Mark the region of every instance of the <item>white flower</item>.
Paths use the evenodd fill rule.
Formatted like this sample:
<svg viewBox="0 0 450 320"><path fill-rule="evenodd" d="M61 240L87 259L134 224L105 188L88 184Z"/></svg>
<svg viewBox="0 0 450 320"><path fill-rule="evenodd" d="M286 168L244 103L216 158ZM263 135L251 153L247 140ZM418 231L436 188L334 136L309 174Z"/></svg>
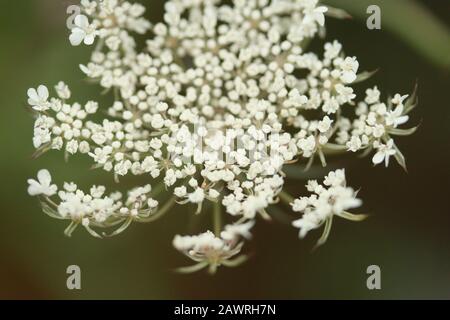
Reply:
<svg viewBox="0 0 450 320"><path fill-rule="evenodd" d="M356 152L361 149L362 145L362 143L361 139L357 136L352 136L350 140L346 145L349 151Z"/></svg>
<svg viewBox="0 0 450 320"><path fill-rule="evenodd" d="M35 126L34 131L33 144L35 148L38 148L47 143L51 141L51 134L49 128L48 128L41 126Z"/></svg>
<svg viewBox="0 0 450 320"><path fill-rule="evenodd" d="M71 92L69 88L64 82L60 81L55 87L57 94L60 98L65 100L70 98L71 94Z"/></svg>
<svg viewBox="0 0 450 320"><path fill-rule="evenodd" d="M327 176L324 179L323 184L328 187L332 186L336 187L337 186L345 186L346 184L345 170L343 169L339 169L334 171L329 172Z"/></svg>
<svg viewBox="0 0 450 320"><path fill-rule="evenodd" d="M151 198L147 200L147 204L149 208L153 208L152 209L157 207L159 204L159 202Z"/></svg>
<svg viewBox="0 0 450 320"><path fill-rule="evenodd" d="M366 95L365 102L369 104L373 104L379 102L381 92L380 94L380 92L376 86L372 89L367 89L366 91Z"/></svg>
<svg viewBox="0 0 450 320"><path fill-rule="evenodd" d="M394 143L393 139L391 139L385 144L380 143L376 146L377 150L377 153L373 156L372 161L375 165L382 163L383 161L385 162L385 166L388 167L389 161L390 156L396 155L396 151L394 147Z"/></svg>
<svg viewBox="0 0 450 320"><path fill-rule="evenodd" d="M267 207L268 203L267 198L263 195L258 196L250 195L242 204L242 210L244 217L249 218L247 219L252 219L255 217L256 213L263 209Z"/></svg>
<svg viewBox="0 0 450 320"><path fill-rule="evenodd" d="M186 188L185 186L182 186L178 187L174 189L174 193L176 196L181 198L186 196L187 192Z"/></svg>
<svg viewBox="0 0 450 320"><path fill-rule="evenodd" d="M164 120L161 115L157 114L153 117L151 124L153 128L157 129L161 129L164 125Z"/></svg>
<svg viewBox="0 0 450 320"><path fill-rule="evenodd" d="M407 99L409 95L404 95L396 94L392 100L391 100L394 105L399 105L403 104L404 100L406 100Z"/></svg>
<svg viewBox="0 0 450 320"><path fill-rule="evenodd" d="M407 115L403 115L404 109L404 108L403 104L398 104L396 108L392 111L388 112L386 116L386 125L391 126L395 128L405 123L409 120L409 116Z"/></svg>
<svg viewBox="0 0 450 320"><path fill-rule="evenodd" d="M334 122L327 116L326 116L319 122L318 127L318 128L321 133L326 133L329 129L330 131L331 125Z"/></svg>
<svg viewBox="0 0 450 320"><path fill-rule="evenodd" d="M89 153L90 151L90 146L88 142L86 141L82 141L79 143L79 147L78 149L80 153L85 154Z"/></svg>
<svg viewBox="0 0 450 320"><path fill-rule="evenodd" d="M39 171L37 176L38 180L30 179L28 181L29 186L28 188L28 192L31 196L44 195L49 197L54 195L57 191L57 186L53 184L52 186L51 182L52 182L51 176L48 170L43 169Z"/></svg>
<svg viewBox="0 0 450 320"><path fill-rule="evenodd" d="M121 176L125 176L131 168L132 164L130 160L125 160L127 161L121 161L117 163L114 167L114 172L119 175Z"/></svg>
<svg viewBox="0 0 450 320"><path fill-rule="evenodd" d="M66 148L66 150L69 154L73 154L77 153L79 146L79 144L77 140L71 140L67 143Z"/></svg>
<svg viewBox="0 0 450 320"><path fill-rule="evenodd" d="M326 59L332 59L337 58L342 49L342 44L335 40L334 42L330 43L326 43L324 47L325 49L325 53L324 55Z"/></svg>
<svg viewBox="0 0 450 320"><path fill-rule="evenodd" d="M329 9L325 6L321 6L314 9L313 14L314 19L320 26L324 26L325 24L325 19L324 12L325 14L328 10Z"/></svg>
<svg viewBox="0 0 450 320"><path fill-rule="evenodd" d="M328 113L326 114L336 113L337 110L339 110L340 106L336 98L333 97L329 99L324 103L322 108L324 112Z"/></svg>
<svg viewBox="0 0 450 320"><path fill-rule="evenodd" d="M359 66L359 62L358 62L356 57L347 57L343 62L341 65L342 71L341 80L345 83L351 83L355 81L357 77L356 73L357 73Z"/></svg>
<svg viewBox="0 0 450 320"><path fill-rule="evenodd" d="M173 244L176 249L182 252L188 257L197 262L197 264L191 267L184 268L180 268L180 271L187 272L197 271L208 266L209 266L209 272L214 273L219 266L223 265L232 267L242 262L238 260L234 262L230 259L234 257L240 253L243 243L239 243L235 238L234 241L229 241L220 237L216 237L212 232L208 231L207 232L193 236L182 236L178 235L173 239Z"/></svg>
<svg viewBox="0 0 450 320"><path fill-rule="evenodd" d="M220 194L217 190L213 189L210 189L208 195L210 198L215 199L219 197L220 195Z"/></svg>
<svg viewBox="0 0 450 320"><path fill-rule="evenodd" d="M202 203L205 197L204 190L201 188L197 188L196 190L188 195L189 202L199 204L197 203Z"/></svg>
<svg viewBox="0 0 450 320"><path fill-rule="evenodd" d="M70 31L72 32L69 38L70 42L73 46L78 46L83 42L87 45L91 45L94 43L97 33L94 25L90 24L88 18L84 15L77 15L74 20L75 27Z"/></svg>
<svg viewBox="0 0 450 320"><path fill-rule="evenodd" d="M372 129L372 134L376 139L381 138L384 134L386 130L384 126L380 124L376 124Z"/></svg>
<svg viewBox="0 0 450 320"><path fill-rule="evenodd" d="M85 109L88 114L93 114L97 112L98 108L98 103L93 101L86 102Z"/></svg>
<svg viewBox="0 0 450 320"><path fill-rule="evenodd" d="M239 224L226 225L224 229L225 230L221 232L221 238L225 240L230 241L234 240L240 237L242 237L246 239L250 239L252 236L250 232L250 229L254 226L255 222L253 219L245 223Z"/></svg>
<svg viewBox="0 0 450 320"><path fill-rule="evenodd" d="M50 108L48 100L49 96L49 92L47 87L43 85L40 85L37 89L31 88L28 91L28 104L32 106L34 110L41 111L45 111L49 109Z"/></svg>
<svg viewBox="0 0 450 320"><path fill-rule="evenodd" d="M304 197L303 197L299 199L295 199L293 203L292 204L292 208L294 212L303 212L306 208L308 205L308 198Z"/></svg>
<svg viewBox="0 0 450 320"><path fill-rule="evenodd" d="M302 239L312 230L320 227L321 223L323 222L319 217L318 215L310 213L305 213L302 218L294 221L292 223L293 226L299 229L299 237Z"/></svg>
<svg viewBox="0 0 450 320"><path fill-rule="evenodd" d="M64 183L64 190L66 190L68 192L75 192L77 189L78 188L76 184L72 182L70 183L65 182L67 183Z"/></svg>
<svg viewBox="0 0 450 320"><path fill-rule="evenodd" d="M300 149L304 152L304 156L306 157L310 157L315 149L316 147L316 141L315 137L312 135L305 139L300 139L297 144Z"/></svg>
<svg viewBox="0 0 450 320"><path fill-rule="evenodd" d="M179 236L177 235L174 239L173 244L177 250L185 251L190 257L191 255L193 258L204 259L217 259L217 256L223 255L227 255L229 248L221 238L217 237L211 232L207 230L207 232L200 234L196 236Z"/></svg>
<svg viewBox="0 0 450 320"><path fill-rule="evenodd" d="M101 198L105 192L106 188L103 186L93 186L90 190L90 194L95 198Z"/></svg>

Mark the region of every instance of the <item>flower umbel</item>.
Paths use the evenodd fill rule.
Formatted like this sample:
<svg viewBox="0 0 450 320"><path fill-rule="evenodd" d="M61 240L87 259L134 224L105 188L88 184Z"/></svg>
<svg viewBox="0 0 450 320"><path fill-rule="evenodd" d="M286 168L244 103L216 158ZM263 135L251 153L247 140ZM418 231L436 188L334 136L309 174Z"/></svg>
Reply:
<svg viewBox="0 0 450 320"><path fill-rule="evenodd" d="M356 192L351 188L346 186L345 170L336 170L328 174L325 178L323 185L319 184L315 179L308 182L307 187L308 191L314 193L310 196L297 199L291 204L294 212L303 212L302 218L294 221L293 226L300 229L299 236L303 239L309 231L325 225L323 233L316 246L323 245L328 238L332 222L334 216L338 216L345 219L355 221L362 221L368 216L364 215L355 215L348 212L347 210L359 207L362 203L361 199L356 198Z"/></svg>
<svg viewBox="0 0 450 320"><path fill-rule="evenodd" d="M181 236L177 235L174 239L173 244L175 248L183 253L191 259L198 263L190 267L179 268L179 272L187 273L199 270L209 266L209 273L215 273L218 267L222 265L230 267L234 267L239 265L247 259L246 255L235 258L234 257L239 254L244 242L240 242L240 238L251 238L250 229L254 224L254 220L244 224L230 225L225 226L225 230L221 233L220 237L216 236L210 231L194 236Z"/></svg>
<svg viewBox="0 0 450 320"><path fill-rule="evenodd" d="M417 128L403 128L417 102L416 89L412 95L395 94L394 98L385 98L377 86L367 89L365 96L358 97L353 87L373 73L360 72L361 64L355 56L347 56L340 41L325 43L320 53L312 52L307 44L323 33L328 9L316 0L232 0L172 0L166 1L163 22L152 24L144 18L145 6L123 0L81 1L82 12L75 19L69 40L72 45L94 45L90 61L79 66L84 76L101 87L102 92L111 94L113 102L105 107L93 100L82 104L73 100L69 86L62 82L55 85L55 96L44 85L28 90L28 103L36 116L33 141L37 157L50 150L61 150L66 158L81 153L92 160L94 168L109 172L120 185L121 177L132 176L140 177L143 186L119 193L106 194L105 186L94 186L87 192L81 190L73 183L65 183L58 193L47 170L39 171L38 180L29 180L29 193L41 200L44 212L54 218L70 222L65 234L70 235L79 226L97 238L118 235L135 222L151 222L167 214L174 205L186 206L194 214L207 214L213 217L214 233L208 231L196 236L176 236L173 246L198 264L181 270L192 271L208 268L213 273L220 266L237 266L247 258L240 253L245 240L251 239L250 230L258 219L272 219L271 206L276 205L280 198L304 215L293 223L303 238L311 230L324 226L324 233L318 244L326 241L334 215L351 220L360 220L364 217L347 212L363 204L352 188L346 186L344 170L330 172L322 184L311 180L307 186L312 195L295 199L286 192L285 181L319 163L326 168L329 156L350 152L372 157L373 164L388 163L392 156L404 168L407 163L393 138L412 134ZM235 223L222 226L224 216ZM145 46L136 35L147 35Z"/></svg>

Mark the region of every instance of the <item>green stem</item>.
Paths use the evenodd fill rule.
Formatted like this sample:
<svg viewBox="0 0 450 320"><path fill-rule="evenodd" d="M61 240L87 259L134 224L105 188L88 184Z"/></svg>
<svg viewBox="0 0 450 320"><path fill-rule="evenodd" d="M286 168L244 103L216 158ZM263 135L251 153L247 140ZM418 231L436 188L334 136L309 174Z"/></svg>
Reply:
<svg viewBox="0 0 450 320"><path fill-rule="evenodd" d="M145 223L152 222L160 218L164 215L174 206L176 202L174 197L173 197L165 203L163 207L160 208L157 212L152 215L149 216L149 217L137 220L139 222L143 222Z"/></svg>
<svg viewBox="0 0 450 320"><path fill-rule="evenodd" d="M329 236L332 224L333 218L333 216L330 216L332 217L326 219L325 224L324 230L321 236L315 246L313 250L315 250L319 247L323 245L327 240Z"/></svg>
<svg viewBox="0 0 450 320"><path fill-rule="evenodd" d="M217 236L215 237L219 237L222 229L222 211L221 204L218 202L214 202L213 205L213 222L214 234Z"/></svg>
<svg viewBox="0 0 450 320"><path fill-rule="evenodd" d="M152 186L152 190L151 193L152 197L156 197L164 191L165 187L164 182L161 182L155 186Z"/></svg>
<svg viewBox="0 0 450 320"><path fill-rule="evenodd" d="M288 193L284 191L281 191L278 195L281 201L286 204L289 205L293 202L294 202L295 198L293 196Z"/></svg>
<svg viewBox="0 0 450 320"><path fill-rule="evenodd" d="M59 206L52 200L48 197L45 197L45 200L51 205L55 208L57 209Z"/></svg>

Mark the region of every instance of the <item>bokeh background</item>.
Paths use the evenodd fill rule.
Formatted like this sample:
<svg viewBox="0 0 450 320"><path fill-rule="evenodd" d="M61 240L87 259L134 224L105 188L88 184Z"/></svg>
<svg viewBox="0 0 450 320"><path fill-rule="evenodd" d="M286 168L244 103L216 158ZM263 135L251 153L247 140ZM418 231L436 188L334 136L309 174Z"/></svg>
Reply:
<svg viewBox="0 0 450 320"><path fill-rule="evenodd" d="M420 106L415 110L411 124L422 124L414 136L399 139L399 144L407 158L408 174L395 164L387 169L372 166L369 159L348 158L332 160L333 165L346 167L350 185L361 188L364 205L361 211L371 213L371 218L358 224L336 219L328 243L317 251L310 252L320 232L312 233L303 242L298 239L296 230L286 224L261 222L256 226L254 239L247 245L247 250L253 253L252 259L243 266L233 269L221 268L216 276L206 274L180 275L173 272L173 268L191 263L170 247L174 233L191 233L207 227L209 222L208 211L192 222L187 209L176 209L159 221L148 225L134 225L119 237L105 240L93 239L80 229L70 239L63 237L64 223L52 220L40 211L37 201L26 194L26 180L42 168L50 168L56 182L75 180L81 187L101 183L114 188L112 177L100 171L89 171L90 160L83 156L71 158L66 164L61 153L48 153L36 160L31 159L33 148L31 143L33 119L26 109L26 89L42 84L52 86L62 79L70 85L74 96L82 102L92 99L105 100L97 86L87 84L77 66L89 58L89 49L85 47L73 48L69 45L65 9L72 1L50 0L30 0L20 1L0 0L0 164L1 170L0 197L0 298L7 299L307 299L315 298L336 299L353 299L450 298L450 218L449 131L450 123L449 40L450 2L446 0L357 0L330 0L325 2L346 8L355 18L347 20L328 19L327 39L341 39L349 55L357 55L363 70L381 69L377 75L359 88L378 84L384 93L411 92L417 78L419 82ZM369 31L365 25L367 3L380 5L382 9L382 31ZM82 272L82 291L66 290L66 267L72 264L80 265ZM382 290L370 291L366 288L366 267L373 264L380 265L382 274ZM157 22L161 19L163 0L146 1L150 19ZM292 181L288 187L297 196L303 189L303 181ZM312 45L320 47L320 40Z"/></svg>

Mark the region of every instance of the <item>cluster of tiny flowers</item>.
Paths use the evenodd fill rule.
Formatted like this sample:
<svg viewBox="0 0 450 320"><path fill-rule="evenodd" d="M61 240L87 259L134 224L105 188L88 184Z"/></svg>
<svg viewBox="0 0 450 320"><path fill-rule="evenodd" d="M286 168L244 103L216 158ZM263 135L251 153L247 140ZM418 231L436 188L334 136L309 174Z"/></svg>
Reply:
<svg viewBox="0 0 450 320"><path fill-rule="evenodd" d="M250 239L251 237L250 229L254 226L254 221L250 221L245 223L239 224L226 225L220 236L215 236L213 232L208 231L199 235L191 236L175 236L173 243L175 248L197 263L190 267L180 269L180 271L189 272L199 270L208 266L210 272L214 273L217 267L221 265L231 267L241 264L246 258L245 254L236 258L230 259L240 253L243 243L239 240L243 238Z"/></svg>
<svg viewBox="0 0 450 320"><path fill-rule="evenodd" d="M353 221L360 221L366 218L366 215L355 215L348 212L346 210L358 207L362 204L362 201L356 197L356 192L350 187L346 187L346 179L344 170L340 169L329 173L325 178L322 185L315 180L310 180L306 186L307 190L313 194L308 197L301 197L297 199L291 204L294 212L302 212L303 215L300 219L293 221L292 225L300 229L299 236L303 239L309 231L320 227L325 223L324 232L316 245L321 245L327 240L332 221L334 215Z"/></svg>
<svg viewBox="0 0 450 320"><path fill-rule="evenodd" d="M29 179L29 186L28 191L31 196L38 196L42 198L43 211L50 216L57 219L71 221L65 232L67 236L71 235L78 225L82 225L90 234L98 238L115 235L119 234L127 228L132 221L143 222L149 221L154 217L152 215L158 206L158 201L154 200L150 195L152 189L150 185L139 187L129 191L127 198L123 200L123 196L119 191L105 196L106 187L102 186L93 186L87 194L79 189L74 182L64 183L63 189L58 191L58 187L52 183L52 179L50 173L46 169L38 171L37 180ZM112 228L118 226L115 231L110 234L105 233L99 234L91 227L98 228ZM59 197L59 202L55 202L54 197Z"/></svg>
<svg viewBox="0 0 450 320"><path fill-rule="evenodd" d="M174 246L199 263L193 269L209 266L214 271L218 265L232 266L243 259L234 257L241 251L242 239L249 238L249 229L258 217L271 218L266 208L279 201L286 177L283 167L298 162L298 170L308 169L317 158L325 167L327 155L346 152L361 152L365 155L372 154L373 164L388 163L392 155L404 167L405 161L392 136L412 134L415 129L398 128L408 121L408 114L416 105L416 97L397 94L383 103L377 87L367 90L363 101L359 101L352 86L368 78L371 73L359 72L359 61L354 57L345 55L342 45L337 41L326 43L320 56L307 50L309 42L324 31L328 8L320 5L318 0L170 0L166 2L163 22L152 24L144 18L145 6L120 0L82 1L80 14L75 17L69 40L72 45L95 45L90 61L80 66L82 72L114 97L114 102L103 109L94 100L83 104L71 101L71 91L63 81L55 86L55 96L43 85L28 91L28 102L36 115L33 142L38 156L51 149L63 150L66 157L79 153L92 157L95 167L112 173L116 180L125 175L140 176L171 196L160 209L149 186L130 191L127 201L122 202L117 194L104 197L104 187L94 187L88 195L69 183L58 193L61 203L54 203L51 197L58 191L50 182L48 171L40 171L38 182L30 179L30 194L41 196L45 211L55 218L72 220L68 234L80 223L94 236L103 237L93 228L120 226L112 234L120 233L133 222L152 221L169 211L174 203L194 206L193 212L201 213L211 206L216 206L239 221L215 234L209 232L193 237L175 237ZM325 223L326 239L333 215L353 219L345 210L361 205L353 190L345 186L343 170L328 175L323 187L312 181L307 186L315 195L293 202L294 210L305 214L293 224L300 229L301 236ZM150 34L143 48L139 46L135 35ZM97 120L101 112L107 115L101 122Z"/></svg>

